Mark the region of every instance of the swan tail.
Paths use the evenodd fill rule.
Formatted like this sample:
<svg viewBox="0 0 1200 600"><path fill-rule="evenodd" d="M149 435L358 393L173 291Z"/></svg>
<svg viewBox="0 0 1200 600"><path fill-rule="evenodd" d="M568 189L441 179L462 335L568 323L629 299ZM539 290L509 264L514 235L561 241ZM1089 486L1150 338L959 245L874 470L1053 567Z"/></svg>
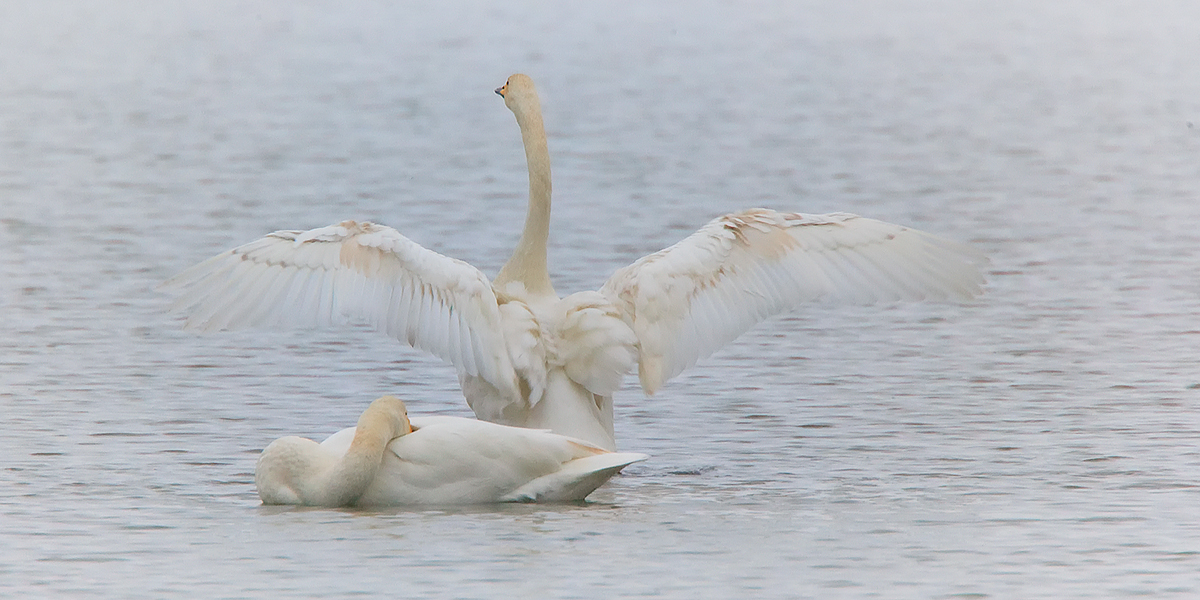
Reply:
<svg viewBox="0 0 1200 600"><path fill-rule="evenodd" d="M538 478L520 487L501 499L506 502L569 502L582 500L629 464L648 459L648 455L637 453L607 452L568 461L559 471Z"/></svg>

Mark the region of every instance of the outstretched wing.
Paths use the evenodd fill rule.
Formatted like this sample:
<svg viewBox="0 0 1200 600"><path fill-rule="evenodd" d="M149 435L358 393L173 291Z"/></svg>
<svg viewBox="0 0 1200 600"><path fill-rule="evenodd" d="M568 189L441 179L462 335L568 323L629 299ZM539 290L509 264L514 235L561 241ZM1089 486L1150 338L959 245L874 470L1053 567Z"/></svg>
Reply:
<svg viewBox="0 0 1200 600"><path fill-rule="evenodd" d="M618 270L600 290L616 305L637 336L639 345L639 375L643 389L651 395L665 382L740 335L759 321L808 301L826 299L859 303L930 299L968 299L979 294L984 280L979 268L988 261L978 250L916 230L845 213L810 215L754 209L717 218L677 244Z"/></svg>
<svg viewBox="0 0 1200 600"><path fill-rule="evenodd" d="M400 340L452 363L461 373L482 377L500 390L516 393L516 378L504 343L497 300L486 276L471 265L426 249L388 227L366 222L345 221L332 226L306 231L280 231L216 256L186 270L163 284L164 288L178 289L182 294L172 309L187 315L186 327L207 331L259 326L315 327L359 319Z"/></svg>

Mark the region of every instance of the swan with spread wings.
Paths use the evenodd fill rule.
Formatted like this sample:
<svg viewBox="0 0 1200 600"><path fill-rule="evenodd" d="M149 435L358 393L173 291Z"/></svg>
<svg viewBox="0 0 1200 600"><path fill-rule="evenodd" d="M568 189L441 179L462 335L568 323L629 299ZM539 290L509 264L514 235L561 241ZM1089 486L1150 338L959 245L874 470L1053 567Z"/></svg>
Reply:
<svg viewBox="0 0 1200 600"><path fill-rule="evenodd" d="M973 248L913 229L845 213L805 214L752 209L719 217L678 243L617 270L600 289L559 297L551 283L546 264L551 202L550 162L538 95L531 78L516 73L497 92L516 116L525 149L531 186L524 230L511 257L493 280L469 264L423 248L388 226L352 220L308 231L278 231L200 263L163 284L181 290L175 309L186 314L188 327L207 331L256 326L320 326L361 319L403 342L447 360L457 369L466 401L480 419L508 425L546 429L616 450L611 397L636 364L642 390L651 395L669 380L764 319L810 301L823 299L859 303L907 300L965 300L981 294L983 255Z"/></svg>

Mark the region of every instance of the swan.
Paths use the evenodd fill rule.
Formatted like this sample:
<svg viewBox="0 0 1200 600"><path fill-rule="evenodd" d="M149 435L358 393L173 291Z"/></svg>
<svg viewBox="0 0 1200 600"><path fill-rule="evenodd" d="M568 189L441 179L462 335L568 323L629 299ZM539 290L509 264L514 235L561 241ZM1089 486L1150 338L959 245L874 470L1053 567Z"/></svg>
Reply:
<svg viewBox="0 0 1200 600"><path fill-rule="evenodd" d="M330 507L465 504L500 502L560 502L581 500L629 464L649 458L645 454L609 452L591 444L545 431L506 426L467 418L440 416L408 418L405 403L393 396L385 396L373 401L360 417L356 426L337 432L321 443L292 435L275 440L264 449L255 468L255 483L263 503Z"/></svg>
<svg viewBox="0 0 1200 600"><path fill-rule="evenodd" d="M615 451L612 395L636 364L642 391L651 396L666 382L766 318L815 299L861 303L922 299L965 300L980 294L986 257L971 247L910 228L845 213L819 214L782 213L760 207L720 216L676 244L617 270L598 291L583 291L559 298L547 272L547 248L551 203L550 161L537 91L528 75L513 74L497 92L516 117L526 154L530 198L523 230L511 257L492 281L474 266L423 248L392 228L370 222L347 221L307 231L278 231L202 262L162 284L180 294L172 309L186 315L185 327L207 331L256 326L322 326L351 319L363 320L401 341L442 358L456 367L465 399L479 419L502 424L549 430Z"/></svg>

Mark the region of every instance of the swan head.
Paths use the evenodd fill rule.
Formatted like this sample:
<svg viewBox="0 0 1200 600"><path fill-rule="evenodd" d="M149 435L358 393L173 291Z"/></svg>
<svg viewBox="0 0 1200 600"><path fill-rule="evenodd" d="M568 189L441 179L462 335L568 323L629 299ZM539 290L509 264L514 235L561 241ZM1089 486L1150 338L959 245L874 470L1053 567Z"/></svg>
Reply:
<svg viewBox="0 0 1200 600"><path fill-rule="evenodd" d="M540 111L537 92L533 82L529 76L517 73L510 76L504 85L494 91L504 99L506 106L515 113L520 114L532 107L536 107Z"/></svg>
<svg viewBox="0 0 1200 600"><path fill-rule="evenodd" d="M383 425L385 429L392 432L389 439L405 435L413 431L404 402L393 396L388 395L379 398L372 402L360 420L360 425L372 422Z"/></svg>

